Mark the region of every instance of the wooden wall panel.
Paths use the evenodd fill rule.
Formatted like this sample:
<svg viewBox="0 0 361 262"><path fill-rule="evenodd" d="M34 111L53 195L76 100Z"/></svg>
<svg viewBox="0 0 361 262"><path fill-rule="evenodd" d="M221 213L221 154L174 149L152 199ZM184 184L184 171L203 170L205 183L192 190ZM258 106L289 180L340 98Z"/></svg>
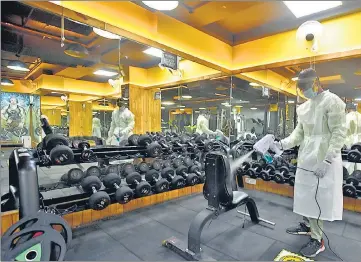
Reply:
<svg viewBox="0 0 361 262"><path fill-rule="evenodd" d="M49 124L51 125L60 126L61 124L61 109L42 109L42 114L43 114L47 116L49 120Z"/></svg>
<svg viewBox="0 0 361 262"><path fill-rule="evenodd" d="M129 99L130 109L135 116L135 125L133 133L138 134L143 134L147 131L152 131L154 132L161 131L161 100L154 100L154 94L158 89L146 89L133 85L129 85Z"/></svg>
<svg viewBox="0 0 361 262"><path fill-rule="evenodd" d="M69 101L69 136L91 136L92 134L92 103L84 102Z"/></svg>

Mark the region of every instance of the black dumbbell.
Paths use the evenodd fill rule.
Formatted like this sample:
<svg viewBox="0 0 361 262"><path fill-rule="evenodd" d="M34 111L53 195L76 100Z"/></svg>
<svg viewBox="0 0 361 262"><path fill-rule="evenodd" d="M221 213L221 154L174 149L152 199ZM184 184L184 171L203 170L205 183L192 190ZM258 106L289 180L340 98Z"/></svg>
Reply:
<svg viewBox="0 0 361 262"><path fill-rule="evenodd" d="M174 170L170 167L165 167L167 168L162 169L161 174L162 178L168 179L166 180L170 182L170 187L173 189L177 189L185 187L186 183L185 179L181 176L175 174Z"/></svg>
<svg viewBox="0 0 361 262"><path fill-rule="evenodd" d="M204 183L205 181L205 174L201 172L201 170L198 165L193 165L189 167L188 170L189 173L193 173L197 175L199 178L199 183Z"/></svg>
<svg viewBox="0 0 361 262"><path fill-rule="evenodd" d="M67 173L66 178L66 182L68 185L72 185L80 183L81 181L85 176L85 175L82 169L78 168L71 168Z"/></svg>
<svg viewBox="0 0 361 262"><path fill-rule="evenodd" d="M89 177L85 177L81 183L82 189L86 192L90 192L94 193L90 196L89 201L89 206L94 210L101 210L106 208L110 203L110 199L109 194L103 191L97 191L101 188L102 184L100 180L97 176L87 176Z"/></svg>
<svg viewBox="0 0 361 262"><path fill-rule="evenodd" d="M129 202L133 199L133 192L130 187L129 187L125 185L121 185L121 177L116 173L109 173L104 177L103 182L104 186L107 188L114 188L116 189L115 196L116 201L121 204L125 204Z"/></svg>
<svg viewBox="0 0 361 262"><path fill-rule="evenodd" d="M346 167L343 166L343 180L345 180L349 177L349 173Z"/></svg>
<svg viewBox="0 0 361 262"><path fill-rule="evenodd" d="M161 145L160 146L158 142L152 142L152 139L147 135L143 135L138 138L138 144L141 146L145 146L148 156L153 157L159 157L162 153L163 151Z"/></svg>
<svg viewBox="0 0 361 262"><path fill-rule="evenodd" d="M126 177L126 181L127 183L130 187L134 187L135 189L134 191L136 196L141 197L149 195L151 192L151 185L146 181L142 180L142 179L141 175L137 172L132 172Z"/></svg>
<svg viewBox="0 0 361 262"><path fill-rule="evenodd" d="M161 161L157 160L154 160L152 163L152 168L155 170L160 171L162 169L162 165Z"/></svg>
<svg viewBox="0 0 361 262"><path fill-rule="evenodd" d="M348 161L357 163L361 161L361 143L357 143L351 146L351 150L348 152L347 157Z"/></svg>
<svg viewBox="0 0 361 262"><path fill-rule="evenodd" d="M246 175L247 175L252 178L256 178L260 176L260 172L262 171L262 166L258 163L253 163L251 168L248 168L247 172L246 170Z"/></svg>
<svg viewBox="0 0 361 262"><path fill-rule="evenodd" d="M249 162L243 162L241 166L237 168L237 171L236 171L238 175L240 175L247 171L251 166Z"/></svg>
<svg viewBox="0 0 361 262"><path fill-rule="evenodd" d="M101 169L97 166L93 166L89 167L86 171L86 176L95 176L100 177L101 175Z"/></svg>
<svg viewBox="0 0 361 262"><path fill-rule="evenodd" d="M184 177L185 178L188 185L193 186L199 183L200 181L200 179L197 174L193 173L187 173L187 167L183 165L180 165L176 170L176 174Z"/></svg>
<svg viewBox="0 0 361 262"><path fill-rule="evenodd" d="M276 170L274 165L270 164L268 164L265 169L263 169L260 173L260 177L265 181L270 181L273 177L275 173Z"/></svg>
<svg viewBox="0 0 361 262"><path fill-rule="evenodd" d="M145 180L151 185L154 186L154 189L156 193L160 193L165 192L169 190L169 181L163 178L159 179L159 173L157 170L153 169L147 172L145 176Z"/></svg>
<svg viewBox="0 0 361 262"><path fill-rule="evenodd" d="M292 173L288 179L288 182L290 186L294 186L295 184L295 175L292 175Z"/></svg>
<svg viewBox="0 0 361 262"><path fill-rule="evenodd" d="M91 159L95 156L94 152L90 149L90 145L89 143L85 141L82 141L78 143L76 147L77 148L82 150L80 157L83 160L87 161ZM73 144L74 146L74 143Z"/></svg>
<svg viewBox="0 0 361 262"><path fill-rule="evenodd" d="M179 166L183 165L183 160L181 158L177 157L178 158L174 158L172 161L173 166L174 168L178 168Z"/></svg>
<svg viewBox="0 0 361 262"><path fill-rule="evenodd" d="M359 192L360 194L361 192L361 190L358 190L357 187L361 182L361 170L355 170L346 180L346 185L343 186L343 192L345 196L356 198Z"/></svg>
<svg viewBox="0 0 361 262"><path fill-rule="evenodd" d="M201 145L205 148L202 149L206 152L213 150L214 145L212 141L207 139L205 136L200 135L195 138L195 142L197 145Z"/></svg>
<svg viewBox="0 0 361 262"><path fill-rule="evenodd" d="M105 174L107 174L114 173L119 174L119 166L117 165L109 165L107 166L106 166L105 170Z"/></svg>
<svg viewBox="0 0 361 262"><path fill-rule="evenodd" d="M166 159L162 161L162 168L171 167L172 167L172 161L170 159Z"/></svg>
<svg viewBox="0 0 361 262"><path fill-rule="evenodd" d="M144 174L148 172L150 168L149 167L148 163L144 162L142 162L137 165L137 170L142 174Z"/></svg>
<svg viewBox="0 0 361 262"><path fill-rule="evenodd" d="M132 173L136 171L134 165L131 163L125 163L122 167L121 174L125 177Z"/></svg>
<svg viewBox="0 0 361 262"><path fill-rule="evenodd" d="M289 172L289 168L286 166L282 166L279 170L279 172L276 172L274 176L274 180L276 183L283 184L285 182L286 178L287 175L288 177Z"/></svg>
<svg viewBox="0 0 361 262"><path fill-rule="evenodd" d="M189 167L193 165L193 161L192 161L191 157L187 156L186 155L183 159L184 166L185 164L188 168Z"/></svg>
<svg viewBox="0 0 361 262"><path fill-rule="evenodd" d="M50 162L55 165L63 165L70 164L73 162L74 158L74 154L72 150L69 146L69 142L68 141L64 136L55 134L49 134L44 137L44 138L42 142L38 144L38 150L40 150L47 153L49 157L50 158L44 158L43 160L47 162L49 161L46 159L50 159Z"/></svg>
<svg viewBox="0 0 361 262"><path fill-rule="evenodd" d="M139 135L136 134L132 134L132 135L128 137L128 144L131 146L137 146L138 144Z"/></svg>

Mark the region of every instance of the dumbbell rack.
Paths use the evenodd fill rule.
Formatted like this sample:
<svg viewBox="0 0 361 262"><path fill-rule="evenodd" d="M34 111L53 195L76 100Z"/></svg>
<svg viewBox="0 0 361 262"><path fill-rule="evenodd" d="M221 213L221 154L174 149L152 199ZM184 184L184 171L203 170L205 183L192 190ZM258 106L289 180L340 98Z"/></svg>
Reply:
<svg viewBox="0 0 361 262"><path fill-rule="evenodd" d="M279 184L274 181L265 181L261 179L253 179L246 176L242 176L240 180L241 180L245 189L255 190L272 193L284 196L293 198L293 193L294 187L287 184ZM357 198L357 199L344 196L343 201L344 205L344 209L357 212L361 212L361 198ZM342 150L341 154L344 161L348 161L348 150ZM356 162L361 164L361 162Z"/></svg>

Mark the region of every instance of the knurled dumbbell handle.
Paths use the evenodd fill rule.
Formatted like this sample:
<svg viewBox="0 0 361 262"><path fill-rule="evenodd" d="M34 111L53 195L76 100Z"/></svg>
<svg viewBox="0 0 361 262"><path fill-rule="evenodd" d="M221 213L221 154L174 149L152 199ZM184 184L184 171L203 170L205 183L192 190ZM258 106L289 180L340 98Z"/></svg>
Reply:
<svg viewBox="0 0 361 262"><path fill-rule="evenodd" d="M112 184L114 185L115 189L119 189L120 188L118 184L116 183Z"/></svg>
<svg viewBox="0 0 361 262"><path fill-rule="evenodd" d="M94 186L92 186L92 190L93 194L97 193L97 191Z"/></svg>

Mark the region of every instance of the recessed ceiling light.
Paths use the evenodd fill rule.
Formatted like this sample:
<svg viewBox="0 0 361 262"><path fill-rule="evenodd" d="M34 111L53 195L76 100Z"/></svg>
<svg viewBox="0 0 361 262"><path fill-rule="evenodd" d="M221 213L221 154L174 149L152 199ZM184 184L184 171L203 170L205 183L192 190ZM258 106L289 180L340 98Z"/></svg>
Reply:
<svg viewBox="0 0 361 262"><path fill-rule="evenodd" d="M342 1L283 1L284 3L296 17L297 18L298 18L312 14L327 10L342 5Z"/></svg>
<svg viewBox="0 0 361 262"><path fill-rule="evenodd" d="M240 100L240 103L243 104L249 103L249 101L246 101Z"/></svg>
<svg viewBox="0 0 361 262"><path fill-rule="evenodd" d="M292 100L290 100L289 99L288 103L292 104L296 102Z"/></svg>
<svg viewBox="0 0 361 262"><path fill-rule="evenodd" d="M197 113L201 112L197 110L193 112Z"/></svg>
<svg viewBox="0 0 361 262"><path fill-rule="evenodd" d="M94 34L95 32L96 34L105 38L112 39L119 39L120 41L121 37L122 36L117 35L107 31L97 28L93 27Z"/></svg>
<svg viewBox="0 0 361 262"><path fill-rule="evenodd" d="M183 105L178 106L181 108L182 108L186 107Z"/></svg>
<svg viewBox="0 0 361 262"><path fill-rule="evenodd" d="M243 108L242 107L244 106L240 105L235 105L235 107Z"/></svg>
<svg viewBox="0 0 361 262"><path fill-rule="evenodd" d="M2 78L1 81L1 85L6 86L13 86L14 84L15 83L11 80L7 78Z"/></svg>
<svg viewBox="0 0 361 262"><path fill-rule="evenodd" d="M165 109L165 107L161 107L161 109Z"/></svg>
<svg viewBox="0 0 361 262"><path fill-rule="evenodd" d="M295 81L299 80L298 79L298 77L294 77L290 80Z"/></svg>
<svg viewBox="0 0 361 262"><path fill-rule="evenodd" d="M249 109L253 110L257 110L257 108L253 107Z"/></svg>
<svg viewBox="0 0 361 262"><path fill-rule="evenodd" d="M353 100L357 101L361 101L361 98L356 98Z"/></svg>
<svg viewBox="0 0 361 262"><path fill-rule="evenodd" d="M170 101L163 101L162 104L165 105L174 105L174 102Z"/></svg>
<svg viewBox="0 0 361 262"><path fill-rule="evenodd" d="M163 51L159 49L151 47L152 48L149 48L143 51L145 53L149 55L151 55L157 57L162 58L163 54Z"/></svg>
<svg viewBox="0 0 361 262"><path fill-rule="evenodd" d="M193 97L190 95L182 95L181 98L186 99L190 99Z"/></svg>
<svg viewBox="0 0 361 262"><path fill-rule="evenodd" d="M261 85L258 84L253 82L252 82L248 85L256 87Z"/></svg>
<svg viewBox="0 0 361 262"><path fill-rule="evenodd" d="M177 8L178 4L178 1L142 1L145 5L151 8L161 11L169 11L174 9Z"/></svg>
<svg viewBox="0 0 361 262"><path fill-rule="evenodd" d="M202 108L198 108L201 110L205 110L207 108L200 107Z"/></svg>
<svg viewBox="0 0 361 262"><path fill-rule="evenodd" d="M101 69L96 71L92 74L103 76L111 77L117 75L118 73L113 71L103 70Z"/></svg>
<svg viewBox="0 0 361 262"><path fill-rule="evenodd" d="M13 70L26 72L30 71L26 65L26 64L21 61L17 60L16 61L12 61L7 65L7 69L8 68Z"/></svg>
<svg viewBox="0 0 361 262"><path fill-rule="evenodd" d="M182 108L181 107L180 111L184 111L186 109Z"/></svg>

